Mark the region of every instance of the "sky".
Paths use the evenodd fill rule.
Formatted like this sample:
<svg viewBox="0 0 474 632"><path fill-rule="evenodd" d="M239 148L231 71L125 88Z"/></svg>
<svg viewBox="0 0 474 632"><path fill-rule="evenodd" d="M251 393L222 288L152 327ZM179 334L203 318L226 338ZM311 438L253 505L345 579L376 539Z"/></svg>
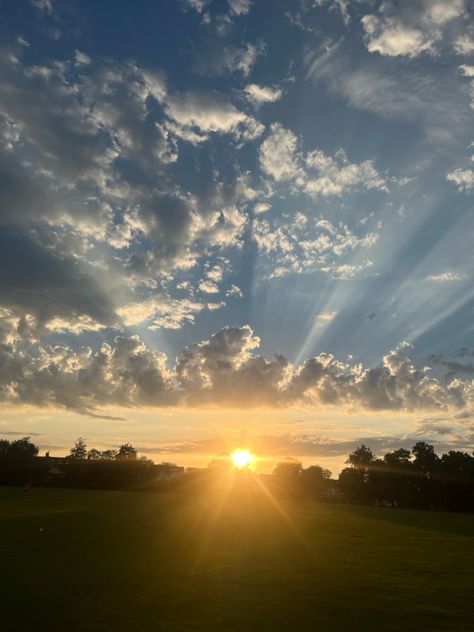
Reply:
<svg viewBox="0 0 474 632"><path fill-rule="evenodd" d="M156 461L171 460L183 465L205 465L216 452L246 445L262 456L262 468L287 455L340 470L350 449L364 441L378 454L425 439L441 450L474 450L474 134L474 6L467 0L258 0L0 0L0 434L5 437L31 436L41 449L64 455L78 436L103 450L129 441Z"/></svg>

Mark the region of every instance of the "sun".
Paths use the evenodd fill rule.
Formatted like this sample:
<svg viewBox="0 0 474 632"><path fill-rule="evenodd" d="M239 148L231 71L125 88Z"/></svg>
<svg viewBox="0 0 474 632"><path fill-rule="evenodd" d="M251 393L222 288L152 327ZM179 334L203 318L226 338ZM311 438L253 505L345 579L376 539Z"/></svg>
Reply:
<svg viewBox="0 0 474 632"><path fill-rule="evenodd" d="M245 469L250 469L255 462L256 458L251 452L245 449L235 449L230 455L234 467L240 470Z"/></svg>

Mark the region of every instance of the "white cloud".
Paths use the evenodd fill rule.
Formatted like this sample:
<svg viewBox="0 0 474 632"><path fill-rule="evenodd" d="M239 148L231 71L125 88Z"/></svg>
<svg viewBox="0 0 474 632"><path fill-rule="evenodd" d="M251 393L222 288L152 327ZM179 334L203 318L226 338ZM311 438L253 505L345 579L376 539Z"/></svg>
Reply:
<svg viewBox="0 0 474 632"><path fill-rule="evenodd" d="M205 304L187 299L172 299L167 296L152 296L144 301L135 301L121 307L117 311L126 326L132 326L144 323L148 323L148 328L153 330L158 328L173 329L181 329L185 324L194 323L195 315L200 312L205 308Z"/></svg>
<svg viewBox="0 0 474 632"><path fill-rule="evenodd" d="M337 316L338 312L336 311L328 311L326 312L322 312L315 315L315 319L318 323L323 322L329 322L331 321Z"/></svg>
<svg viewBox="0 0 474 632"><path fill-rule="evenodd" d="M257 214L261 214L266 212L271 209L271 205L267 203L257 203L254 207L254 212Z"/></svg>
<svg viewBox="0 0 474 632"><path fill-rule="evenodd" d="M471 55L474 51L474 38L470 33L465 33L457 37L454 42L454 49L457 54L465 56Z"/></svg>
<svg viewBox="0 0 474 632"><path fill-rule="evenodd" d="M341 149L332 158L320 150L315 150L306 155L307 179L304 189L312 198L318 195L327 196L340 195L359 186L369 189L388 190L385 180L377 172L372 161L365 161L359 164L350 163L345 152Z"/></svg>
<svg viewBox="0 0 474 632"><path fill-rule="evenodd" d="M241 289L241 288L236 285L232 284L228 290L227 289L226 296L229 297L239 297L239 298L243 297L243 293Z"/></svg>
<svg viewBox="0 0 474 632"><path fill-rule="evenodd" d="M474 65L460 65L459 68L464 76L470 78L474 78Z"/></svg>
<svg viewBox="0 0 474 632"><path fill-rule="evenodd" d="M359 236L355 234L345 225L336 226L325 219L310 223L305 215L297 212L292 221L284 222L281 217L271 220L256 218L253 223L253 238L266 263L269 277L283 277L290 273L305 273L319 271L333 278L344 279L352 279L372 266L371 260L361 258L378 240L378 234L370 232ZM361 260L351 262L354 256Z"/></svg>
<svg viewBox="0 0 474 632"><path fill-rule="evenodd" d="M230 8L231 12L236 15L244 15L249 13L252 5L252 0L227 0Z"/></svg>
<svg viewBox="0 0 474 632"><path fill-rule="evenodd" d="M212 0L182 0L186 5L200 13L203 13Z"/></svg>
<svg viewBox="0 0 474 632"><path fill-rule="evenodd" d="M256 84L248 84L244 89L244 93L247 100L255 106L253 107L258 107L266 103L272 103L281 99L283 92L281 88L276 87L264 86Z"/></svg>
<svg viewBox="0 0 474 632"><path fill-rule="evenodd" d="M447 272L440 273L436 275L431 275L426 277L426 281L434 282L438 283L458 281L466 279L467 275L463 273L463 274L450 271L445 271Z"/></svg>
<svg viewBox="0 0 474 632"><path fill-rule="evenodd" d="M299 164L297 159L298 139L294 133L284 128L278 123L273 123L270 128L270 133L261 145L259 157L261 167L265 173L271 176L274 180L279 181L292 180L304 174Z"/></svg>
<svg viewBox="0 0 474 632"><path fill-rule="evenodd" d="M363 16L361 20L366 35L365 39L367 48L370 52L388 56L406 56L411 58L416 57L423 53L435 53L437 44L443 38L443 27L454 19L462 17L466 9L464 0L422 0L421 2L403 1L400 6L389 0L380 5L378 13Z"/></svg>
<svg viewBox="0 0 474 632"><path fill-rule="evenodd" d="M278 123L273 123L270 128L270 133L260 146L260 164L263 171L278 182L289 181L296 190L304 192L311 197L324 196L339 196L348 191L361 187L368 189L388 190L385 180L378 174L372 161L368 160L358 164L350 163L344 150L340 150L332 157L317 149L305 154L299 148L301 144L293 132L284 128Z"/></svg>
<svg viewBox="0 0 474 632"><path fill-rule="evenodd" d="M367 15L362 18L362 22L367 36L367 47L370 53L378 52L383 55L392 56L401 56L416 57L421 53L433 50L434 41L431 35L421 30L405 26L396 18L385 18L384 20L374 15Z"/></svg>
<svg viewBox="0 0 474 632"><path fill-rule="evenodd" d="M78 65L86 65L91 64L92 60L89 55L79 50L75 50L75 60Z"/></svg>
<svg viewBox="0 0 474 632"><path fill-rule="evenodd" d="M452 171L447 174L447 179L452 182L456 185L459 191L466 192L471 192L474 188L474 169L467 168L465 169L459 168Z"/></svg>
<svg viewBox="0 0 474 632"><path fill-rule="evenodd" d="M471 100L471 109L474 109L474 65L463 64L458 67L464 77L471 79L469 89Z"/></svg>
<svg viewBox="0 0 474 632"><path fill-rule="evenodd" d="M325 266L321 268L322 271L328 274L334 279L351 280L359 276L373 266L373 262L369 259L357 264L333 264L329 266Z"/></svg>
<svg viewBox="0 0 474 632"><path fill-rule="evenodd" d="M199 289L203 292L207 294L215 294L219 293L219 289L218 285L214 282L210 280L204 279L199 284Z"/></svg>
<svg viewBox="0 0 474 632"><path fill-rule="evenodd" d="M216 92L206 91L196 91L171 95L167 98L166 109L168 116L180 126L184 134L191 132L207 135L209 133L222 133L231 134L241 140L251 140L260 136L264 128L259 122L240 111L233 105L226 100L224 96Z"/></svg>

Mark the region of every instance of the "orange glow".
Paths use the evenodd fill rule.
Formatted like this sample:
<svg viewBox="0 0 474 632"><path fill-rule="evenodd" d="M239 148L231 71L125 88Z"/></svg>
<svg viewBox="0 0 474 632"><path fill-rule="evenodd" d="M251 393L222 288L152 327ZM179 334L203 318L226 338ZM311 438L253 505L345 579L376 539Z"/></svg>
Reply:
<svg viewBox="0 0 474 632"><path fill-rule="evenodd" d="M234 467L240 470L245 469L251 469L255 462L256 458L251 452L245 449L235 449L230 455Z"/></svg>

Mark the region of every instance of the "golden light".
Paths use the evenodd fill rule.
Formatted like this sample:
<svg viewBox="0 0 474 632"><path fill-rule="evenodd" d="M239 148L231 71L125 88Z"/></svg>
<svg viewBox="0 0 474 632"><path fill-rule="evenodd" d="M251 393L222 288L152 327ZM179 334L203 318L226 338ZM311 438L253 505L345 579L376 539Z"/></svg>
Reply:
<svg viewBox="0 0 474 632"><path fill-rule="evenodd" d="M235 449L230 455L230 457L234 466L235 467L240 470L245 469L250 469L255 462L256 458L251 452L245 449Z"/></svg>

